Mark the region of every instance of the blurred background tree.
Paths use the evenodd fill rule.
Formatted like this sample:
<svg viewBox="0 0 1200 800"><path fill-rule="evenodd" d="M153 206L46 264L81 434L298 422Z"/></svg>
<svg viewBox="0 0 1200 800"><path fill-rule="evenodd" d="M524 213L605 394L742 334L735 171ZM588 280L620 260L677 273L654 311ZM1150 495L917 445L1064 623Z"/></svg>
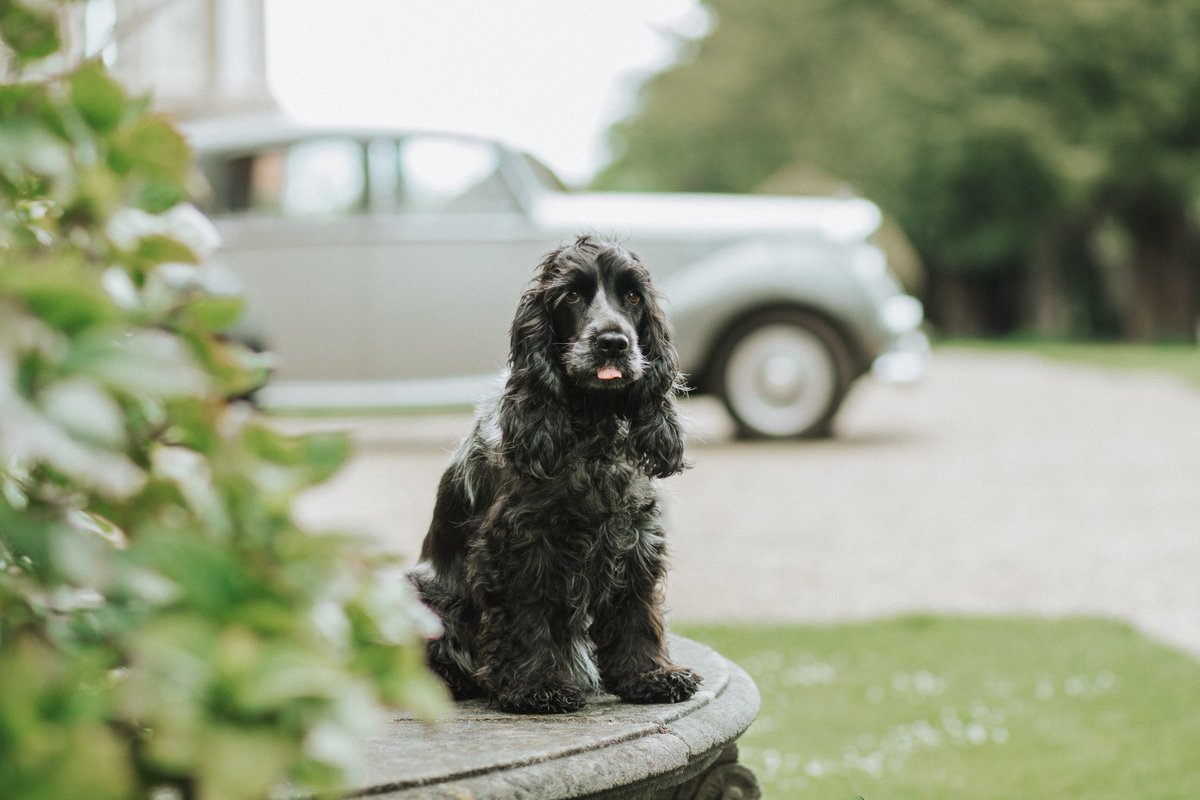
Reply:
<svg viewBox="0 0 1200 800"><path fill-rule="evenodd" d="M1044 334L1195 341L1199 290L1197 203L1200 189L1200 3L1195 0L1073 0L1066 2L954 0L705 0L715 26L678 64L653 78L643 87L639 109L612 131L615 159L595 180L599 187L704 191L752 191L765 183L778 190L777 174L802 162L832 174L883 205L911 237L928 270L927 301L932 319L950 333L994 334L1026 329Z"/></svg>
<svg viewBox="0 0 1200 800"><path fill-rule="evenodd" d="M201 257L214 243L212 226L186 202L190 152L178 132L92 62L70 66L59 50L63 3L0 1L0 65L12 79L0 86L0 796L25 799L261 800L287 780L309 789L328 789L352 780L360 741L388 703L433 713L444 696L439 683L425 670L422 637L433 625L393 566L348 537L304 530L290 512L297 494L332 475L349 453L341 436L286 437L261 422L247 405L227 402L262 380L257 357L219 334L240 315L240 301L206 292Z"/></svg>

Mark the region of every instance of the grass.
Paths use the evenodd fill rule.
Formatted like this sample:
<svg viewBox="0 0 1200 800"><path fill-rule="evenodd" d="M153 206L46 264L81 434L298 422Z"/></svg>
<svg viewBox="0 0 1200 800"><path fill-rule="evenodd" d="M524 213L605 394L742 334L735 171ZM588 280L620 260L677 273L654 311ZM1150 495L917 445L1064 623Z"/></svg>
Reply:
<svg viewBox="0 0 1200 800"><path fill-rule="evenodd" d="M1121 623L1093 619L1065 619L906 617L875 622L825 626L795 625L680 626L680 633L711 645L754 677L763 698L761 715L740 741L743 762L756 771L767 799L1008 800L1015 798L1163 799L1200 798L1200 661L1148 640Z"/></svg>
<svg viewBox="0 0 1200 800"><path fill-rule="evenodd" d="M1025 352L1056 360L1114 369L1152 371L1176 376L1200 386L1200 347L1187 344L1138 344L1077 342L1019 338L996 340L949 340L940 346L1014 352Z"/></svg>

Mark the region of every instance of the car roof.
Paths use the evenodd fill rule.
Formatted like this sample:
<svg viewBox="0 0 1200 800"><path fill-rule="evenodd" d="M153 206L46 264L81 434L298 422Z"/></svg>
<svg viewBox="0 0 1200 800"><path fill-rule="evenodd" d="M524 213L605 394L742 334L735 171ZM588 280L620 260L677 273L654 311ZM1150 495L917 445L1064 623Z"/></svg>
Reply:
<svg viewBox="0 0 1200 800"><path fill-rule="evenodd" d="M278 114L209 118L182 123L178 126L193 148L200 153L250 149L270 144L327 135L344 136L359 139L366 139L383 136L435 135L479 142L496 143L495 139L466 133L368 125L345 125L302 123Z"/></svg>

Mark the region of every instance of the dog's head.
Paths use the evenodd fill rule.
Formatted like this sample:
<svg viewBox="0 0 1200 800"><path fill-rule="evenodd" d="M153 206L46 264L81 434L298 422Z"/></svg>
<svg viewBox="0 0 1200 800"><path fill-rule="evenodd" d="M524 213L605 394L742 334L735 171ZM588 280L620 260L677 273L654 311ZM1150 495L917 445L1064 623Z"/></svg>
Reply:
<svg viewBox="0 0 1200 800"><path fill-rule="evenodd" d="M629 454L650 474L664 476L683 469L682 442L673 398L680 380L670 330L648 271L638 258L618 243L585 236L548 254L531 285L523 295L511 329L510 375L501 406L501 426L509 461L520 470L536 477L547 477L562 469L572 437L571 409L592 395L603 397L603 405L630 420Z"/></svg>
<svg viewBox="0 0 1200 800"><path fill-rule="evenodd" d="M649 326L658 310L647 270L633 255L615 245L592 250L591 240L582 240L550 262L543 300L549 307L555 339L563 348L562 363L569 381L582 388L608 390L622 388L644 376L651 357L642 351L639 330L650 336Z"/></svg>

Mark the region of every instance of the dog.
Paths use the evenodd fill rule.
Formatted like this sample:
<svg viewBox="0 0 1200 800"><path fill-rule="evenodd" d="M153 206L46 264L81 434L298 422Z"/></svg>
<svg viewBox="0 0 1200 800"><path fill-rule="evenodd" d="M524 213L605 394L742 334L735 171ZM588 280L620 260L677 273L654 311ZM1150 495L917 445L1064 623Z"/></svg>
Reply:
<svg viewBox="0 0 1200 800"><path fill-rule="evenodd" d="M441 479L432 519L418 562L409 575L424 603L442 619L443 635L428 644L428 662L457 699L486 697L505 712L562 713L578 710L600 688L632 703L671 703L686 700L696 692L701 676L669 661L660 596L666 557L656 480L681 472L686 466L676 395L683 389L669 327L645 264L620 244L588 235L548 253L521 299L510 331L510 354L501 392L480 402L472 432L462 442Z"/></svg>

